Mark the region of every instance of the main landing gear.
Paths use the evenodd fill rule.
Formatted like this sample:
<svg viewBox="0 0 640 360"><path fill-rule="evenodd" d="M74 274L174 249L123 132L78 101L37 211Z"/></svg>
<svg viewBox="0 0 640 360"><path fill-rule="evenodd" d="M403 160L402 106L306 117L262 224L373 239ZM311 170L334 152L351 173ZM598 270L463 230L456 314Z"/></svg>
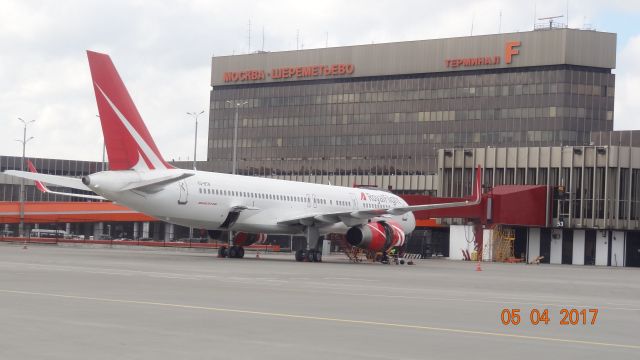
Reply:
<svg viewBox="0 0 640 360"><path fill-rule="evenodd" d="M295 254L295 260L299 262L307 261L308 262L321 262L322 260L322 255L321 251L313 249L309 249L311 250L297 250Z"/></svg>
<svg viewBox="0 0 640 360"><path fill-rule="evenodd" d="M235 245L228 248L225 246L221 246L218 250L218 257L223 258L229 257L230 258L243 258L245 253L244 248L240 246L235 246Z"/></svg>
<svg viewBox="0 0 640 360"><path fill-rule="evenodd" d="M307 226L305 230L307 241L307 250L296 250L295 257L296 261L301 262L305 261L308 262L322 262L322 253L319 249L320 240L320 235L317 228L314 226Z"/></svg>

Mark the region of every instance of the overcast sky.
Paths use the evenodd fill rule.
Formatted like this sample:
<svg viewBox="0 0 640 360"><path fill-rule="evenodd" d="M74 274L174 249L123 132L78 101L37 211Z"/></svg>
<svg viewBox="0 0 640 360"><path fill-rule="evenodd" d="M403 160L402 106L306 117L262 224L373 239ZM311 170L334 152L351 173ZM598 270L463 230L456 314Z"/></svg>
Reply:
<svg viewBox="0 0 640 360"><path fill-rule="evenodd" d="M331 1L231 1L195 0L63 1L0 0L0 155L21 155L21 145L14 140L22 137L22 125L16 118L37 121L28 128L28 135L35 138L28 143L27 156L100 161L102 152L102 139L85 51L89 49L110 54L165 159L193 159L194 122L185 112L206 110L199 122L198 159L204 160L206 156L211 56L245 53L263 49L267 51L291 50L296 48L296 37L299 32L299 47L310 48L336 46L463 36L485 34L532 30L535 17L569 14L569 26L573 28L589 27L618 34L616 82L615 129L640 129L636 118L640 112L640 1L523 1L505 0L469 1Z"/></svg>

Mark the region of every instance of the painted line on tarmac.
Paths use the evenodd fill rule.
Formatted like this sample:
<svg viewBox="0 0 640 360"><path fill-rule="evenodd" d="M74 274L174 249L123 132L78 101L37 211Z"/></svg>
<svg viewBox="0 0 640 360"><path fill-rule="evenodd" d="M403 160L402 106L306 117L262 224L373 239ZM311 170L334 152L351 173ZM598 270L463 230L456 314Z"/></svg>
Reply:
<svg viewBox="0 0 640 360"><path fill-rule="evenodd" d="M143 305L184 309L199 310L251 315L256 315L268 317L285 318L351 324L410 329L484 336L530 340L560 343L564 343L595 346L640 350L640 345L621 344L581 340L511 334L473 330L469 330L406 324L382 322L359 320L303 315L235 309L202 306L143 301L93 297L47 293L14 290L0 289L0 293L23 295L30 295L79 300L87 300L112 303Z"/></svg>
<svg viewBox="0 0 640 360"><path fill-rule="evenodd" d="M251 283L266 284L270 286L287 284L291 280L298 280L316 281L307 283L303 289L281 289L285 291L307 293L311 292L328 293L339 295L372 297L427 301L452 301L506 305L520 305L560 307L591 308L624 311L640 311L638 307L621 307L621 305L635 306L632 304L623 304L605 303L606 305L588 305L584 304L551 302L547 301L533 302L527 298L508 296L497 298L466 298L451 296L442 297L426 296L370 293L364 292L350 292L340 291L346 288L360 288L364 290L383 290L387 292L400 291L415 291L415 288L398 288L375 285L363 285L343 283L330 283L318 281L312 278L291 278L287 280L265 277L242 277L234 276L224 277L215 275L197 274L189 274L110 268L91 268L79 266L42 264L18 262L0 262L0 267L10 266L14 269L19 266L34 269L43 269L56 271L79 272L93 274L121 276L144 276L148 277L187 280L214 280L226 283L246 284ZM324 278L325 279L357 279L355 278L334 278Z"/></svg>

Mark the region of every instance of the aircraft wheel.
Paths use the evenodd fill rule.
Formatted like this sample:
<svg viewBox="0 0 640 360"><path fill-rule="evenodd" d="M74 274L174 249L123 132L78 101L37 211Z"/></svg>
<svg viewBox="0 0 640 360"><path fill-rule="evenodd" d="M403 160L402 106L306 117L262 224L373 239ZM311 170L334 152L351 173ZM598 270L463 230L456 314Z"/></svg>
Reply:
<svg viewBox="0 0 640 360"><path fill-rule="evenodd" d="M310 262L314 262L314 258L315 250L311 249L307 251L306 256L306 261Z"/></svg>
<svg viewBox="0 0 640 360"><path fill-rule="evenodd" d="M304 250L297 250L295 253L295 259L297 262L301 262L305 260L306 255Z"/></svg>
<svg viewBox="0 0 640 360"><path fill-rule="evenodd" d="M237 257L239 258L243 258L245 254L245 251L243 247L238 247L238 252Z"/></svg>
<svg viewBox="0 0 640 360"><path fill-rule="evenodd" d="M229 258L238 258L238 247L234 246L233 246L229 248L228 254Z"/></svg>
<svg viewBox="0 0 640 360"><path fill-rule="evenodd" d="M322 254L321 252L316 250L317 251L314 251L313 261L316 262L322 262Z"/></svg>
<svg viewBox="0 0 640 360"><path fill-rule="evenodd" d="M220 246L218 250L218 257L222 258L226 258L228 256L227 247L225 246Z"/></svg>

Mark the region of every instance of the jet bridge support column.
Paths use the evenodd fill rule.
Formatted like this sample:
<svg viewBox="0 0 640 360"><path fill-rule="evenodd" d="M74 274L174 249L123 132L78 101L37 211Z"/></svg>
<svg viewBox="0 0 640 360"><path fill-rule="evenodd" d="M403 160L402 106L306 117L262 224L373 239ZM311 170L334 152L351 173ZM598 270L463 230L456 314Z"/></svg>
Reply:
<svg viewBox="0 0 640 360"><path fill-rule="evenodd" d="M482 223L479 219L475 219L473 222L473 229L476 249L478 261L482 261L483 257L483 250L484 246L483 237L483 227Z"/></svg>

